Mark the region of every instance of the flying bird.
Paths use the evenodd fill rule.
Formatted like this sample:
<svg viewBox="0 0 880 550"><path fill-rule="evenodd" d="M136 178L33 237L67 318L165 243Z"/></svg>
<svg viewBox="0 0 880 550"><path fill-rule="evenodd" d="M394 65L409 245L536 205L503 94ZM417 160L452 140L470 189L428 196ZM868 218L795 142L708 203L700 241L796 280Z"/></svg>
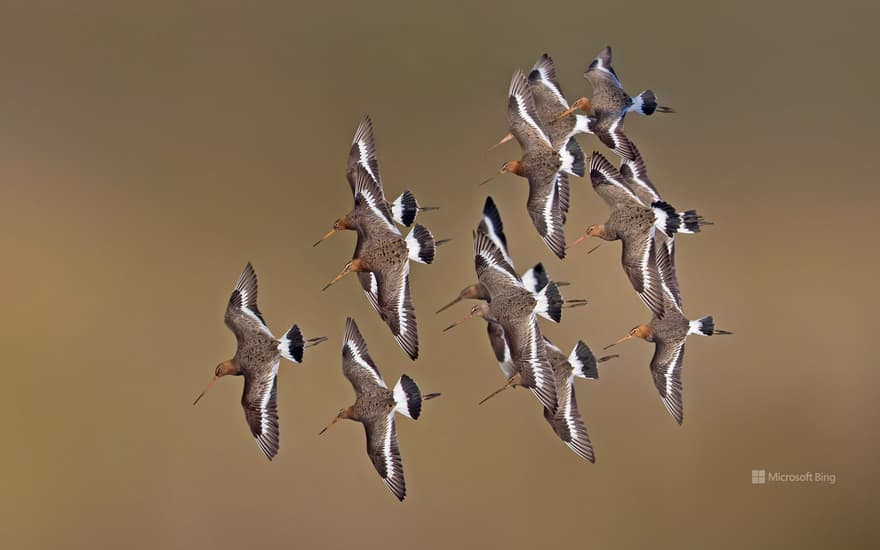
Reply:
<svg viewBox="0 0 880 550"><path fill-rule="evenodd" d="M419 212L434 210L438 208L420 205L411 191L405 190L394 201L390 202L385 199L384 192L380 177L372 123L369 116L365 115L358 126L350 149L346 174L347 180L354 195L354 180L357 166L362 166L383 192L382 198L391 214L394 221L400 225L407 227L411 226ZM356 230L360 222L357 209L353 208L350 212L336 220L331 230L312 246L316 246L340 230Z"/></svg>
<svg viewBox="0 0 880 550"><path fill-rule="evenodd" d="M671 108L659 105L652 90L645 90L633 98L624 90L616 73L611 64L611 47L607 46L592 62L584 73L584 77L592 86L592 98L581 97L559 115L558 119L564 119L577 111L581 111L593 117L595 121L590 127L600 140L622 158L632 159L631 152L628 146L629 140L624 133L624 118L628 112L636 112L648 116L655 112L670 113L675 112Z"/></svg>
<svg viewBox="0 0 880 550"><path fill-rule="evenodd" d="M422 395L414 380L403 374L392 390L388 388L369 353L366 343L353 319L346 318L342 354L342 369L345 376L354 388L356 396L355 403L340 410L331 423L320 432L322 434L340 419L351 419L363 424L366 434L368 456L389 490L401 501L406 497L406 487L394 416L396 412L415 420L419 418L423 401L438 397L438 393Z"/></svg>
<svg viewBox="0 0 880 550"><path fill-rule="evenodd" d="M271 460L278 453L279 439L277 404L277 377L281 356L298 364L302 361L304 348L326 341L326 336L305 340L298 326L294 324L280 340L274 337L265 322L257 305L257 278L252 265L248 263L238 280L228 303L224 320L228 328L235 334L238 349L233 357L217 365L214 377L205 389L195 400L194 405L207 393L218 379L227 375L244 376L244 388L241 402L247 423L261 451Z"/></svg>
<svg viewBox="0 0 880 550"><path fill-rule="evenodd" d="M387 204L383 202L381 189L364 166L358 164L355 168L355 209L360 220L356 248L352 259L335 278L325 285L324 290L339 281L348 273L355 272L361 277L360 281L370 303L389 327L396 341L412 360L417 359L419 350L418 329L411 294L409 278L409 260L427 264L433 263L436 243L433 236L426 227L416 224L405 239L394 224Z"/></svg>
<svg viewBox="0 0 880 550"><path fill-rule="evenodd" d="M566 174L581 176L585 174L584 156L573 138L560 147L554 147L549 137L539 123L533 95L522 72L517 69L511 81L508 97L508 120L511 132L522 148L521 160L512 160L505 162L496 174L483 182L483 184L504 173L512 173L527 179L529 184L529 193L527 209L534 225L547 246L560 258L565 258L565 245L564 226L569 200L568 180Z"/></svg>

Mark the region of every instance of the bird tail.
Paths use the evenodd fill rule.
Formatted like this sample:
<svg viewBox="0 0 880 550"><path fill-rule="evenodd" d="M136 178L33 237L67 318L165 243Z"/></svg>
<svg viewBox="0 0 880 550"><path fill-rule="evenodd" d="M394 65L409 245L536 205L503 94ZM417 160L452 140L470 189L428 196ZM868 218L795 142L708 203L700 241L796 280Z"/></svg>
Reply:
<svg viewBox="0 0 880 550"><path fill-rule="evenodd" d="M675 113L674 109L664 106L658 105L655 94L652 90L646 90L631 99L633 102L629 109L630 110L647 116L651 115L655 112L670 113Z"/></svg>
<svg viewBox="0 0 880 550"><path fill-rule="evenodd" d="M733 333L715 328L714 321L712 316L707 316L702 318L695 320L689 322L689 327L688 334L694 334L707 336L718 335L729 335Z"/></svg>
<svg viewBox="0 0 880 550"><path fill-rule="evenodd" d="M560 152L562 163L561 170L567 173L581 177L585 176L586 170L586 166L584 152L573 137L568 140L565 146Z"/></svg>
<svg viewBox="0 0 880 550"><path fill-rule="evenodd" d="M703 217L697 214L695 210L690 210L683 212L679 212L671 205L663 201L655 201L651 205L655 218L655 226L671 238L677 233L696 233L700 231L702 226L709 224Z"/></svg>
<svg viewBox="0 0 880 550"><path fill-rule="evenodd" d="M526 289L535 294L541 291L550 281L545 269L542 263L538 263L523 274L521 278Z"/></svg>
<svg viewBox="0 0 880 550"><path fill-rule="evenodd" d="M419 418L423 401L432 399L440 396L442 394L436 393L427 394L423 396L415 382L407 375L403 374L394 387L393 394L395 402L395 411L415 420Z"/></svg>
<svg viewBox="0 0 880 550"><path fill-rule="evenodd" d="M278 348L283 357L296 363L302 363L304 348L316 345L327 340L327 338L323 336L305 340L298 325L293 325L284 335L279 341Z"/></svg>
<svg viewBox="0 0 880 550"><path fill-rule="evenodd" d="M414 196L409 190L405 190L401 195L394 200L391 206L392 214L395 221L401 225L408 227L411 226L418 212L418 204Z"/></svg>
<svg viewBox="0 0 880 550"><path fill-rule="evenodd" d="M426 264L431 264L434 258L436 249L436 244L433 236L429 230L422 225L416 224L406 238L406 243L408 250L408 255L411 260Z"/></svg>
<svg viewBox="0 0 880 550"><path fill-rule="evenodd" d="M568 358L568 362L572 366L574 375L582 378L597 379L599 375L595 357L589 347L582 341L578 341L575 347Z"/></svg>
<svg viewBox="0 0 880 550"><path fill-rule="evenodd" d="M551 281L534 295L537 301L535 312L543 317L556 323L560 323L564 301L555 282Z"/></svg>

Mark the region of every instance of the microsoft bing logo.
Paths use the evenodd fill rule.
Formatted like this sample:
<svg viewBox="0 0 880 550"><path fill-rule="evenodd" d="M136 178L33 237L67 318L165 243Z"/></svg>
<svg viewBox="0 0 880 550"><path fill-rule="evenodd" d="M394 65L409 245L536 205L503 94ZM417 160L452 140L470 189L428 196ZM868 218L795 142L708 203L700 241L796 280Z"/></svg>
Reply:
<svg viewBox="0 0 880 550"><path fill-rule="evenodd" d="M763 470L752 470L752 484L766 484L766 471L762 469Z"/></svg>

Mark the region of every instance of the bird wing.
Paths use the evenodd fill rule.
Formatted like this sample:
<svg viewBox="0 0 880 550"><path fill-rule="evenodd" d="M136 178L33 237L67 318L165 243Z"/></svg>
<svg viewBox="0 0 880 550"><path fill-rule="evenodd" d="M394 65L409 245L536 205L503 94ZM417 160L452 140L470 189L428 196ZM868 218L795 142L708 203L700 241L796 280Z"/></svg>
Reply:
<svg viewBox="0 0 880 550"><path fill-rule="evenodd" d="M519 143L524 152L542 148L551 148L551 141L539 123L533 96L528 86L528 82L521 70L517 69L512 78L509 90L508 111L508 119L510 131Z"/></svg>
<svg viewBox="0 0 880 550"><path fill-rule="evenodd" d="M556 413L549 421L562 441L580 457L591 462L596 461L590 438L578 407L573 383L574 377L571 373L571 369L564 366L561 368L557 367L556 373L556 390L558 403Z"/></svg>
<svg viewBox="0 0 880 550"><path fill-rule="evenodd" d="M560 172L553 174L553 179L551 185L546 185L543 180L547 175L539 173L529 177L530 190L527 205L528 211L535 227L547 246L560 258L565 258L564 216L560 199ZM567 185L567 178L564 183Z"/></svg>
<svg viewBox="0 0 880 550"><path fill-rule="evenodd" d="M375 273L378 291L378 307L380 314L391 329L395 339L402 349L413 359L418 358L418 330L409 282L409 262L405 260L399 264L384 270Z"/></svg>
<svg viewBox="0 0 880 550"><path fill-rule="evenodd" d="M225 314L224 321L227 326L236 336L239 345L256 333L262 333L274 339L257 306L257 278L252 265L248 263L239 278L229 300Z"/></svg>
<svg viewBox="0 0 880 550"><path fill-rule="evenodd" d="M621 165L620 171L623 181L628 187L641 201L644 205L651 205L653 202L661 200L661 198L655 187L648 177L646 164L643 158L634 144L630 143L633 160L624 159Z"/></svg>
<svg viewBox="0 0 880 550"><path fill-rule="evenodd" d="M660 276L663 288L668 304L681 312L683 308L680 289L677 279L674 262L675 246L674 239L668 236L662 232L655 232L655 242L656 264L658 272Z"/></svg>
<svg viewBox="0 0 880 550"><path fill-rule="evenodd" d="M372 124L369 116L365 115L361 121L356 131L350 150L347 169L347 178L354 194L355 182L355 176L357 165L363 167L382 191L382 185L379 172Z"/></svg>
<svg viewBox="0 0 880 550"><path fill-rule="evenodd" d="M487 333L497 361L501 370L506 378L508 379L515 375L516 371L512 361L509 347L502 327L499 323L487 322Z"/></svg>
<svg viewBox="0 0 880 550"><path fill-rule="evenodd" d="M377 388L388 388L369 354L366 343L353 319L347 318L345 326L342 354L342 367L344 376L348 379L358 396Z"/></svg>
<svg viewBox="0 0 880 550"><path fill-rule="evenodd" d="M643 234L624 236L622 250L622 265L634 289L649 309L656 315L662 318L664 313L664 291L661 278L657 266L656 259L655 236L656 228L652 225L648 232Z"/></svg>
<svg viewBox="0 0 880 550"><path fill-rule="evenodd" d="M624 182L620 173L604 156L594 151L590 159L589 172L592 185L595 192L612 208L618 205L630 204L645 206Z"/></svg>
<svg viewBox="0 0 880 550"><path fill-rule="evenodd" d="M548 410L555 413L557 405L554 375L548 359L543 337L537 324L537 315L533 312L524 320L516 318L502 320L502 326L510 349L513 363L517 366L522 378L522 385L528 387Z"/></svg>
<svg viewBox="0 0 880 550"><path fill-rule="evenodd" d="M357 275L368 301L377 313L381 313L378 302L378 283L375 274L371 272L358 272Z"/></svg>
<svg viewBox="0 0 880 550"><path fill-rule="evenodd" d="M260 449L270 460L277 454L279 446L279 434L277 404L277 376L280 360L276 359L267 370L255 373L251 371L244 371L245 383L241 403L250 429Z"/></svg>
<svg viewBox="0 0 880 550"><path fill-rule="evenodd" d="M368 418L362 421L366 432L367 452L375 468L390 491L400 500L404 499L406 490L402 464L394 419L394 409L388 415Z"/></svg>
<svg viewBox="0 0 880 550"><path fill-rule="evenodd" d="M480 233L485 233L502 253L507 264L513 267L514 265L513 261L509 254L507 246L507 240L503 230L503 224L498 209L490 195L486 200L483 211L482 217L477 230Z"/></svg>
<svg viewBox="0 0 880 550"><path fill-rule="evenodd" d="M657 341L655 347L655 351L650 366L656 387L667 410L680 425L683 420L683 407L681 373L685 344L685 338L672 342Z"/></svg>
<svg viewBox="0 0 880 550"><path fill-rule="evenodd" d="M361 221L358 225L358 232L370 233L380 231L400 236L400 232L393 222L392 214L388 204L383 195L381 186L372 178L367 170L362 165L356 164L354 174L355 211L358 211Z"/></svg>
<svg viewBox="0 0 880 550"><path fill-rule="evenodd" d="M595 96L597 87L609 87L622 91L622 86L618 77L611 64L612 57L610 45L601 51L588 67L583 76L590 82L593 87Z"/></svg>
<svg viewBox="0 0 880 550"><path fill-rule="evenodd" d="M506 289L513 287L521 287L522 283L511 265L507 263L501 250L496 246L488 235L478 232L474 232L474 248L475 268L479 281L488 292L490 296L503 294Z"/></svg>

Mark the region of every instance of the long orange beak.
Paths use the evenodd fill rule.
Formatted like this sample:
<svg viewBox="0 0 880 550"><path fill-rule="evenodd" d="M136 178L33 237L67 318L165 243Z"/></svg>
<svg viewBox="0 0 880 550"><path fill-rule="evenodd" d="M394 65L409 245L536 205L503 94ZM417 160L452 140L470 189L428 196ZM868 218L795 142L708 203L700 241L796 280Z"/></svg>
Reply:
<svg viewBox="0 0 880 550"><path fill-rule="evenodd" d="M634 338L634 336L630 334L628 334L628 335L607 346L604 347L603 350L606 350L629 339Z"/></svg>
<svg viewBox="0 0 880 550"><path fill-rule="evenodd" d="M560 114L556 120L557 121L559 121L565 118L576 111L579 108L572 106L561 114Z"/></svg>
<svg viewBox="0 0 880 550"><path fill-rule="evenodd" d="M196 405L201 398L212 388L215 383L219 378L220 377L215 376L209 383L203 391L195 400L192 405Z"/></svg>
<svg viewBox="0 0 880 550"><path fill-rule="evenodd" d="M571 247L572 247L576 246L591 236L587 233L584 233L577 239L572 243Z"/></svg>
<svg viewBox="0 0 880 550"><path fill-rule="evenodd" d="M351 271L351 262L345 266L345 267L337 276L322 288L322 291L324 291L331 286L340 280Z"/></svg>
<svg viewBox="0 0 880 550"><path fill-rule="evenodd" d="M447 327L442 331L445 332L465 322L473 317L472 313L468 313L464 318L458 321Z"/></svg>
<svg viewBox="0 0 880 550"><path fill-rule="evenodd" d="M313 244L313 247L315 247L319 244L333 235L337 230L334 228L327 233L319 240Z"/></svg>
<svg viewBox="0 0 880 550"><path fill-rule="evenodd" d="M434 313L438 314L452 306L457 303L461 301L463 298L462 296L459 296L449 303L445 305Z"/></svg>
<svg viewBox="0 0 880 550"><path fill-rule="evenodd" d="M488 151L491 151L496 148L514 139L513 133L509 133L504 137L497 143L489 148Z"/></svg>
<svg viewBox="0 0 880 550"><path fill-rule="evenodd" d="M491 181L497 177L505 173L504 169L500 169L497 173L485 180L480 183L481 186Z"/></svg>

